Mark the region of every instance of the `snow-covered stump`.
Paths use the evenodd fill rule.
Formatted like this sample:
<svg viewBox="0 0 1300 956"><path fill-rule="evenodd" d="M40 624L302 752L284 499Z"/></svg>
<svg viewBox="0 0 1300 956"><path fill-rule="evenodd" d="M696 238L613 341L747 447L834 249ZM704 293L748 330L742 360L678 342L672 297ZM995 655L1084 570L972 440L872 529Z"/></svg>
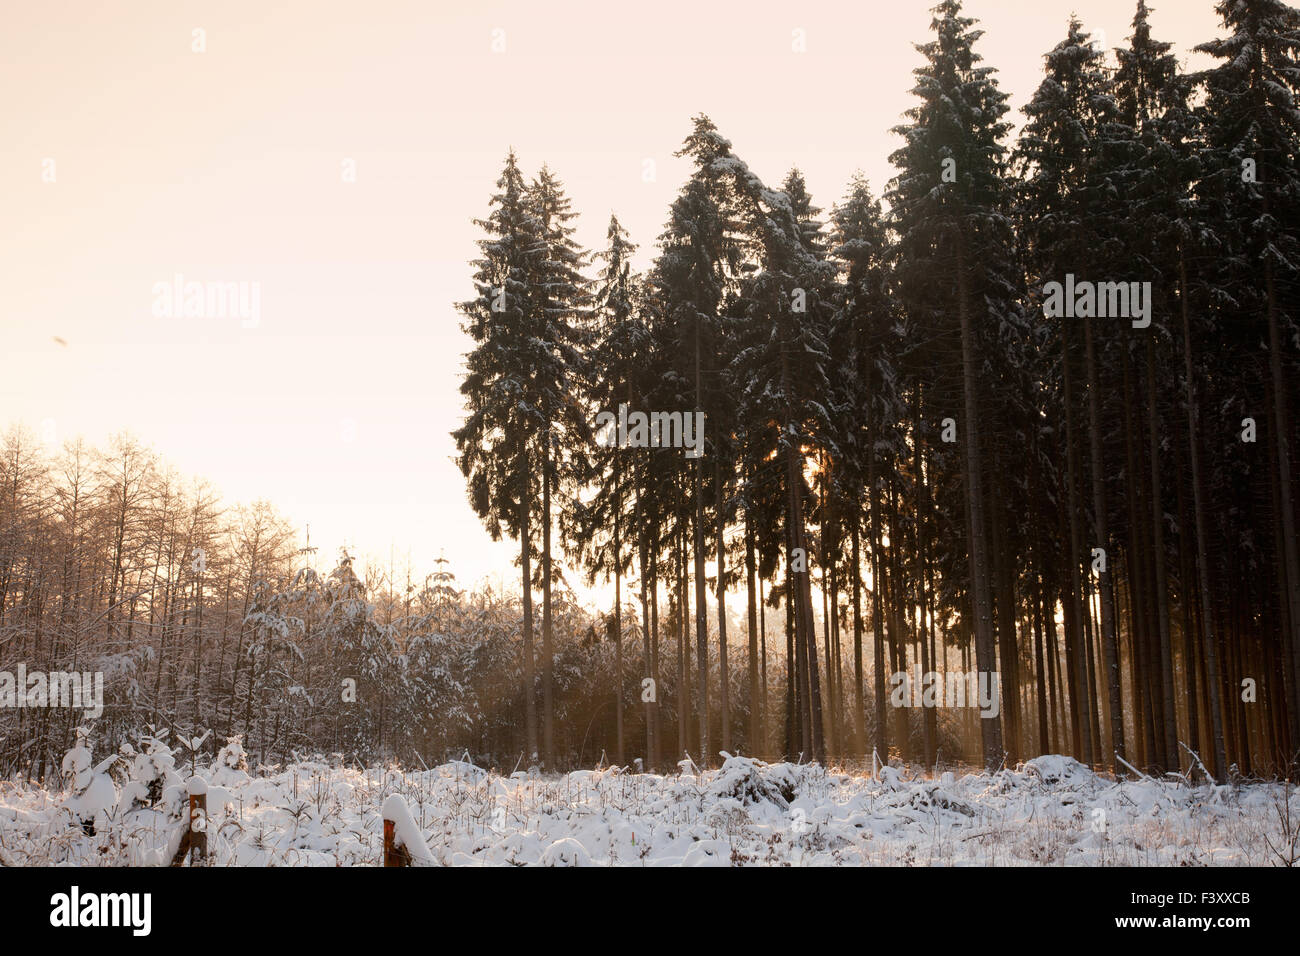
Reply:
<svg viewBox="0 0 1300 956"><path fill-rule="evenodd" d="M184 833L171 865L180 866L189 857L192 863L196 857L201 863L206 863L208 858L207 833L207 784L202 778L195 776L188 781L188 798L189 810L187 828Z"/></svg>
<svg viewBox="0 0 1300 956"><path fill-rule="evenodd" d="M405 846L401 846L396 843L395 836L396 825L394 820L385 818L383 822L384 832L383 867L405 867L411 865L411 857Z"/></svg>
<svg viewBox="0 0 1300 956"><path fill-rule="evenodd" d="M425 842L421 830L415 822L404 799L399 794L392 794L386 798L381 810L384 830L384 846L383 867L399 867L417 865L432 865L436 863Z"/></svg>

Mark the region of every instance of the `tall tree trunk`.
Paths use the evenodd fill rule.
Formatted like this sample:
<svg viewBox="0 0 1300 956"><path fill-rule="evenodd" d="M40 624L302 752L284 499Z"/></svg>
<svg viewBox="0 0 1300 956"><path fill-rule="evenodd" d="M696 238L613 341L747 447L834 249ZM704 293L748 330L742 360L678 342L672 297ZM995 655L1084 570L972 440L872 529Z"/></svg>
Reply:
<svg viewBox="0 0 1300 956"><path fill-rule="evenodd" d="M650 573L650 676L652 680L652 699L649 705L651 740L649 755L651 767L660 767L661 754L660 750L663 738L660 698L661 693L660 632L658 593L659 573L658 556L660 544L659 528L657 521L653 526L654 535L651 548Z"/></svg>
<svg viewBox="0 0 1300 956"><path fill-rule="evenodd" d="M533 632L533 610L531 586L530 525L530 484L528 456L526 452L521 452L519 469L524 481L524 488L520 498L520 537L522 580L523 624L523 695L525 707L526 743L530 761L539 760L537 716L536 711Z"/></svg>
<svg viewBox="0 0 1300 956"><path fill-rule="evenodd" d="M1186 742L1189 747L1198 748L1201 734L1197 672L1196 636L1199 632L1194 608L1195 598L1195 563L1193 557L1192 523L1188 517L1185 488L1187 484L1182 467L1182 456L1175 456L1175 485L1178 510L1178 545L1180 566L1179 589L1183 643L1182 650L1186 709L1188 729ZM1195 768L1189 755L1186 768L1189 773Z"/></svg>
<svg viewBox="0 0 1300 956"><path fill-rule="evenodd" d="M892 475L887 484L888 515L891 532L890 547L885 557L886 569L884 580L886 597L887 630L892 674L908 675L903 607L905 603L905 582L901 567L902 529ZM897 741L901 759L906 763L911 757L911 745L909 712L907 707L893 707L894 736Z"/></svg>
<svg viewBox="0 0 1300 956"><path fill-rule="evenodd" d="M839 741L839 729L837 725L838 702L836 696L834 646L833 641L838 641L834 603L834 574L833 565L836 546L833 536L834 523L829 488L831 483L830 466L823 451L819 457L824 471L821 500L821 554L818 559L822 574L823 632L824 651L826 656L826 692L829 715L828 749L834 753Z"/></svg>
<svg viewBox="0 0 1300 956"><path fill-rule="evenodd" d="M1107 698L1103 695L1100 684L1098 656L1099 652L1095 638L1095 619L1092 613L1092 603L1087 583L1085 583L1085 590L1087 613L1084 620L1084 627L1086 677L1091 698L1095 704L1089 711L1090 733L1093 744L1093 761L1101 764L1101 754L1104 749L1104 745L1100 730L1103 705Z"/></svg>
<svg viewBox="0 0 1300 956"><path fill-rule="evenodd" d="M694 480L694 561L697 658L698 677L697 682L700 753L700 766L705 769L713 763L709 739L707 615L705 583L703 470L703 459L696 459L693 470ZM695 365L695 411L703 410L703 400L701 378L701 357L700 322L698 318L694 325Z"/></svg>
<svg viewBox="0 0 1300 956"><path fill-rule="evenodd" d="M956 267L963 368L965 472L970 544L969 559L972 584L976 666L982 673L993 674L995 667L995 653L989 579L989 561L986 541L978 430L977 378L979 370L970 304L970 292L965 260L965 238L963 227L959 223L956 234ZM983 759L987 769L994 769L1004 757L1001 728L997 717L982 714L980 719Z"/></svg>
<svg viewBox="0 0 1300 956"><path fill-rule="evenodd" d="M811 597L811 557L803 525L802 476L797 463L796 449L792 443L786 453L789 494L789 520L795 549L804 555L804 569L794 573L793 582L797 647L802 659L803 678L800 689L806 689L802 719L804 729L804 744L818 761L825 763L819 671Z"/></svg>
<svg viewBox="0 0 1300 956"><path fill-rule="evenodd" d="M1062 325L1063 404L1066 429L1067 509L1069 532L1069 569L1068 594L1064 596L1067 662L1067 674L1072 720L1073 748L1075 755L1091 766L1094 762L1090 712L1092 695L1089 691L1087 658L1084 653L1083 619L1090 611L1085 603L1080 571L1083 547L1079 518L1077 450L1074 423L1071 365L1068 326Z"/></svg>
<svg viewBox="0 0 1300 956"><path fill-rule="evenodd" d="M730 722L730 702L726 614L725 581L726 576L724 486L720 454L715 453L716 519L716 564L717 570L716 591L719 651L721 728L722 750L730 752L732 748Z"/></svg>
<svg viewBox="0 0 1300 956"><path fill-rule="evenodd" d="M702 464L697 460L694 470L694 486L695 508L693 518L693 546L694 567L696 659L697 673L697 714L699 728L700 768L706 768L712 764L709 737L708 672L709 664L707 637L707 614L705 576L703 484L701 475Z"/></svg>
<svg viewBox="0 0 1300 956"><path fill-rule="evenodd" d="M791 577L793 584L797 647L802 649L807 695L805 708L801 718L805 728L804 743L820 763L825 764L825 748L822 723L822 705L811 589L811 555L804 527L802 449L794 437L798 432L792 408L786 407L785 454L787 476L787 519L792 552L797 551L803 554L803 568ZM793 391L787 354L783 351L781 357L781 381L783 393L789 397Z"/></svg>
<svg viewBox="0 0 1300 956"><path fill-rule="evenodd" d="M861 509L860 502L855 501L851 526L852 599L854 654L854 712L852 724L854 739L854 750L860 754L864 749L866 739L862 635L860 540Z"/></svg>
<svg viewBox="0 0 1300 956"><path fill-rule="evenodd" d="M616 719L616 762L621 767L625 764L623 696L622 612L621 587L622 578L620 521L621 501L619 476L616 471L615 484L615 500L618 504L615 511L614 522L615 592L613 621L615 642L616 674L614 693L614 700Z"/></svg>
<svg viewBox="0 0 1300 956"><path fill-rule="evenodd" d="M687 617L687 603L689 599L685 567L685 531L680 525L675 531L678 600L676 628L677 632L678 694L678 745L679 759L683 759L689 748L689 725L691 700L689 666L689 643Z"/></svg>
<svg viewBox="0 0 1300 956"><path fill-rule="evenodd" d="M543 548L542 552L543 590L543 754L544 766L548 769L555 769L553 705L552 573L550 490L551 476L551 457L549 430L546 436L546 448L543 455Z"/></svg>
<svg viewBox="0 0 1300 956"><path fill-rule="evenodd" d="M1002 505L996 500L989 503L992 510L991 523L994 564L996 579L996 627L999 662L1002 674L1002 681L1005 733L1005 747L1009 764L1014 765L1022 758L1022 747L1019 708L1019 673L1015 610L1014 574L1006 540L1005 515Z"/></svg>
<svg viewBox="0 0 1300 956"><path fill-rule="evenodd" d="M1192 479L1194 516L1196 532L1196 559L1201 607L1201 629L1206 677L1207 701L1211 720L1215 778L1222 781L1226 765L1218 667L1218 656L1210 600L1207 535L1200 467L1198 430L1199 408L1196 398L1191 346L1187 270L1184 250L1180 249L1180 301L1183 329L1186 394L1190 460Z"/></svg>
<svg viewBox="0 0 1300 956"><path fill-rule="evenodd" d="M1163 495L1160 464L1160 449L1156 395L1155 347L1153 337L1148 336L1146 344L1147 360L1147 398L1154 575L1163 704L1164 735L1167 763L1171 768L1179 765L1172 651L1164 527Z"/></svg>
<svg viewBox="0 0 1300 956"><path fill-rule="evenodd" d="M758 591L760 666L760 680L761 686L760 703L759 738L764 756L771 751L768 733L769 699L768 694L768 669L765 613L766 601L764 594L764 583L761 577L757 581Z"/></svg>
<svg viewBox="0 0 1300 956"><path fill-rule="evenodd" d="M916 603L918 616L917 629L921 649L919 677L923 694L933 667L927 637L925 620L928 616L928 567L926 541L926 530L923 525L924 511L923 504L926 500L925 481L922 453L922 385L917 382L913 415L913 454L914 488L916 514L914 522L917 559L920 564L919 599ZM927 765L933 767L935 760L935 724L932 719L934 708L925 706L922 713L924 759Z"/></svg>
<svg viewBox="0 0 1300 956"><path fill-rule="evenodd" d="M884 633L882 606L882 563L880 559L880 525L879 513L880 505L874 482L874 463L875 457L873 440L868 440L867 485L869 516L869 541L872 582L873 670L873 682L875 725L874 749L877 755L882 762L888 762L888 733L886 715L886 675Z"/></svg>
<svg viewBox="0 0 1300 956"><path fill-rule="evenodd" d="M641 696L645 705L644 709L646 769L653 771L657 766L655 750L654 701L658 695L658 675L654 667L652 649L652 631L650 619L650 607L652 602L657 601L657 594L648 560L649 547L646 538L646 532L642 532L639 553L639 564L641 581L643 680L651 682L642 686Z"/></svg>
<svg viewBox="0 0 1300 956"><path fill-rule="evenodd" d="M759 678L759 649L755 581L756 576L754 534L751 520L750 507L745 508L745 555L748 643L749 753L754 754L763 753L761 738L761 708Z"/></svg>
<svg viewBox="0 0 1300 956"><path fill-rule="evenodd" d="M1291 637L1289 608L1285 599L1281 597L1287 593L1287 583L1285 563L1279 560L1274 562L1277 581L1277 626L1268 630L1282 633L1284 639L1276 650L1280 659L1278 669L1283 687L1284 708L1272 707L1275 720L1283 722L1290 745L1282 748L1283 753L1294 753L1295 742L1300 740L1300 688L1291 666L1293 660L1294 642ZM1273 515L1281 515L1280 491L1276 477L1278 472L1276 443L1271 443L1270 448L1270 493ZM1284 552L1283 529L1280 521L1274 523L1274 553L1280 555ZM1270 408L1268 428L1276 430L1275 412ZM1286 711L1285 721L1278 712L1281 708Z"/></svg>
<svg viewBox="0 0 1300 956"><path fill-rule="evenodd" d="M1109 536L1101 426L1099 378L1091 318L1084 318L1084 326L1089 405L1089 428L1095 532L1098 547L1102 548L1107 556L1104 572L1098 574L1097 586L1100 594L1100 627L1106 686L1108 694L1112 752L1105 761L1114 769L1119 767L1118 761L1125 756L1123 718L1120 691L1120 680L1115 628L1115 613L1111 569L1113 551Z"/></svg>
<svg viewBox="0 0 1300 956"><path fill-rule="evenodd" d="M1265 258L1265 273L1270 350L1269 357L1273 411L1278 493L1281 509L1283 560L1286 575L1285 616L1289 621L1290 664L1293 684L1300 687L1300 560L1291 470L1290 425L1287 407L1287 396L1294 393L1294 384L1289 391L1282 367L1282 343L1278 315L1278 297L1273 259ZM1300 714L1292 707L1292 731L1300 739ZM1269 205L1266 193L1263 212L1268 215Z"/></svg>
<svg viewBox="0 0 1300 956"><path fill-rule="evenodd" d="M786 712L785 757L788 759L801 748L802 742L800 738L805 724L796 717L802 712L801 703L803 697L801 691L803 670L801 646L795 640L793 584L787 559L785 606L786 656ZM788 545L787 554L793 547Z"/></svg>
<svg viewBox="0 0 1300 956"><path fill-rule="evenodd" d="M1143 476L1136 449L1141 427L1133 410L1132 365L1126 343L1121 346L1125 448L1125 489L1129 534L1125 551L1129 605L1129 634L1134 668L1141 661L1143 679L1140 686L1140 696L1133 696L1134 718L1139 724L1134 730L1134 747L1141 738L1147 767L1153 765L1163 770L1167 765L1164 734L1156 725L1163 722L1163 709L1156 602L1154 598L1154 567L1150 509L1141 507L1139 484Z"/></svg>
<svg viewBox="0 0 1300 956"><path fill-rule="evenodd" d="M1043 544L1040 509L1030 509L1031 568L1029 602L1029 612L1034 635L1038 736L1037 750L1039 754L1051 753L1054 748L1050 735L1049 722L1048 696L1055 691L1051 674L1050 658L1046 656L1047 651L1044 632L1043 594L1047 573L1047 557ZM1030 434L1029 467L1030 489L1043 500L1039 461L1038 431L1033 429Z"/></svg>

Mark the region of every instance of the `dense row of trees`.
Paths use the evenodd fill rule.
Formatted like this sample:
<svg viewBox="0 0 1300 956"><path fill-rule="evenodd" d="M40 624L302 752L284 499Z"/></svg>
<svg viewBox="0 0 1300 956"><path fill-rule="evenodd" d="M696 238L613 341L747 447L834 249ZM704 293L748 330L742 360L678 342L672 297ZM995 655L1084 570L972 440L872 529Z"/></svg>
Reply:
<svg viewBox="0 0 1300 956"><path fill-rule="evenodd" d="M1097 765L1190 769L1194 750L1215 775L1282 770L1300 745L1300 568L1295 530L1298 203L1300 14L1274 0L1221 2L1225 36L1202 47L1218 63L1187 77L1139 4L1128 46L1106 54L1072 21L1013 140L996 74L978 61L975 25L952 0L939 4L893 162L899 173L878 198L859 177L824 219L797 170L768 187L705 117L697 117L680 153L691 165L647 271L636 272L634 243L612 216L604 248L590 255L573 241L574 211L549 169L528 180L511 154L491 203L464 326L474 342L462 388L469 412L456 437L473 504L492 534L520 543L520 593L459 592L444 564L432 576L340 558L322 565L268 504L226 509L207 484L186 481L128 436L99 451L73 441L55 455L16 429L0 454L0 671L103 671L108 686L94 735L115 744L150 725L242 736L255 761L278 762L308 751L431 761L464 751L509 770L532 754L552 768L640 757L655 768L728 751L847 760L887 753L925 762L963 757L992 764L1055 750ZM86 719L80 710L0 706L0 773L50 774ZM981 670L1001 674L1000 713L893 707L890 674ZM618 409L706 413L703 452L604 445L596 414ZM1150 323L1049 306L1045 285L1078 281L1151 283ZM566 573L613 585L607 613L581 609Z"/></svg>
<svg viewBox="0 0 1300 956"><path fill-rule="evenodd" d="M238 733L255 762L280 763L299 755L339 753L351 761L394 757L410 765L469 754L509 770L522 758L517 735L524 711L519 639L522 610L518 596L458 588L448 561L438 559L434 573L416 578L408 564L356 566L346 552L317 572L317 550L300 546L290 526L266 503L226 508L203 481L184 481L151 450L124 434L99 451L76 441L55 452L16 427L0 442L0 674L103 673L103 715L26 695L23 706L0 706L0 775L54 776L79 727L88 727L98 751L110 751L152 726L192 739L211 729L205 750ZM571 593L561 588L554 603L557 746L565 761L594 764L614 741L610 690L618 678L613 643ZM636 675L625 674L625 695L636 693Z"/></svg>
<svg viewBox="0 0 1300 956"><path fill-rule="evenodd" d="M955 0L938 4L893 163L898 172L879 199L859 177L824 221L795 169L777 189L763 184L706 116L697 117L679 153L692 163L646 273L632 271L633 242L611 216L606 248L592 257L572 240L574 211L548 168L528 182L511 152L484 220L473 298L460 305L472 343L462 387L469 414L455 436L472 503L493 536L519 541L522 590L522 748L556 764L554 596L568 562L615 586L609 622L618 672L640 678L640 695L615 681L616 753L708 760L720 749L820 758L890 752L929 763L943 754L935 708L914 720L890 702L889 674L957 670L1000 672L1002 712L982 717L967 753L990 765L1055 750L1103 767L1191 768L1196 751L1214 774L1282 769L1300 744L1300 579L1295 526L1296 304L1300 199L1300 14L1277 0L1221 0L1224 37L1201 46L1218 64L1188 77L1138 2L1130 41L1111 56L1071 19L1012 142L1006 95L975 49L980 33ZM706 413L704 452L606 445L594 422L619 405L642 411ZM1049 299L1050 282L1072 289L1078 283L1126 283L1059 309Z"/></svg>

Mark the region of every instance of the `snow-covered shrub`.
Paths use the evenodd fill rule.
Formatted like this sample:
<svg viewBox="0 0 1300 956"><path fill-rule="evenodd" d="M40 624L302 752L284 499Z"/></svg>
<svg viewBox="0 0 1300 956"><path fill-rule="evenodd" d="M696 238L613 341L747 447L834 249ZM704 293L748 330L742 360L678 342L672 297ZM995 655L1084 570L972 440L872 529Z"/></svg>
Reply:
<svg viewBox="0 0 1300 956"><path fill-rule="evenodd" d="M1024 762L1024 771L1047 786L1058 787L1067 787L1092 779L1091 771L1074 758L1061 755L1043 755Z"/></svg>
<svg viewBox="0 0 1300 956"><path fill-rule="evenodd" d="M108 813L117 803L117 789L107 771L118 760L117 755L111 756L97 766L93 765L93 761L88 735L79 729L77 735L77 743L64 757L62 763L62 773L69 792L63 803L64 807L81 826L87 835L94 836L96 821Z"/></svg>
<svg viewBox="0 0 1300 956"><path fill-rule="evenodd" d="M171 748L163 741L169 731L154 732L150 727L150 734L141 737L139 751L135 756L131 771L131 779L123 790L121 806L128 811L140 803L153 807L160 801L168 788L179 785L180 779L175 769L175 757Z"/></svg>
<svg viewBox="0 0 1300 956"><path fill-rule="evenodd" d="M211 782L217 786L228 787L237 787L249 782L247 755L242 745L243 740L242 735L235 735L228 738L226 743L219 751L210 771Z"/></svg>
<svg viewBox="0 0 1300 956"><path fill-rule="evenodd" d="M581 843L572 838L562 838L554 842L542 852L539 862L539 866L550 867L588 867L593 865L590 856Z"/></svg>
<svg viewBox="0 0 1300 956"><path fill-rule="evenodd" d="M760 802L766 802L785 810L794 798L798 780L797 772L791 764L786 763L770 765L756 759L727 755L723 765L710 783L709 791L714 797L735 799L745 806L751 806Z"/></svg>
<svg viewBox="0 0 1300 956"><path fill-rule="evenodd" d="M383 864L382 816L394 820L399 841L419 864L598 866L687 865L1255 865L1295 862L1300 794L1283 782L1245 784L1230 803L1211 786L1190 786L1184 779L1116 779L1052 759L1025 771L975 772L936 779L920 774L829 774L817 765L775 764L728 758L722 768L686 775L619 775L608 771L470 778L464 765L443 764L425 772L298 763L231 787L208 786L209 852L215 866L377 866ZM0 847L8 865L167 865L174 857L185 828L180 810L187 789L184 783L168 787L158 808L139 807L113 816L105 766L93 767L89 747L82 741L68 759L69 793L52 797L35 783L0 783ZM113 839L89 835L76 825L97 806L107 811Z"/></svg>

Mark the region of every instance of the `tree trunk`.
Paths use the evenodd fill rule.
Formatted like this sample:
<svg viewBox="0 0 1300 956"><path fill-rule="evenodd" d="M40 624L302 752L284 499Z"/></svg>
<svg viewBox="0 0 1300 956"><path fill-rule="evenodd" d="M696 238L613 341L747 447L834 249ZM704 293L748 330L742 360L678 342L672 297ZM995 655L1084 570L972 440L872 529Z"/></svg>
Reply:
<svg viewBox="0 0 1300 956"><path fill-rule="evenodd" d="M1163 494L1160 465L1160 449L1156 395L1155 351L1153 337L1147 336L1147 365L1148 429L1151 495L1154 575L1163 704L1164 736L1167 762L1170 767L1178 767L1180 758L1177 743L1177 734L1168 588L1164 534Z"/></svg>
<svg viewBox="0 0 1300 956"><path fill-rule="evenodd" d="M754 547L754 537L749 508L745 509L745 554L748 644L749 753L754 754L761 753L761 708L759 696L759 662L758 627L755 588L756 573Z"/></svg>
<svg viewBox="0 0 1300 956"><path fill-rule="evenodd" d="M707 615L705 577L703 486L701 471L703 465L697 460L694 470L694 491L695 505L693 525L694 539L693 555L694 559L695 621L697 681L697 713L699 729L700 767L705 769L712 764L709 737L708 675L709 661L707 638Z"/></svg>
<svg viewBox="0 0 1300 956"><path fill-rule="evenodd" d="M1218 667L1218 656L1210 600L1207 534L1199 459L1198 432L1199 409L1197 404L1191 346L1187 275L1185 253L1180 249L1180 299L1183 329L1185 376L1189 441L1189 456L1192 478L1194 516L1196 532L1196 559L1201 608L1201 629L1206 677L1207 701L1211 720L1215 778L1222 782L1226 765Z"/></svg>
<svg viewBox="0 0 1300 956"><path fill-rule="evenodd" d="M721 456L715 452L716 518L716 567L717 571L716 588L719 651L721 730L722 750L730 752L732 748L730 722L730 703L726 613L726 579L724 485L721 464Z"/></svg>
<svg viewBox="0 0 1300 956"><path fill-rule="evenodd" d="M854 736L853 749L860 754L864 750L866 738L862 636L860 549L860 524L861 512L860 503L855 501L850 528L851 546L854 659L854 709L852 728Z"/></svg>
<svg viewBox="0 0 1300 956"><path fill-rule="evenodd" d="M1099 380L1091 318L1084 318L1084 326L1089 405L1089 428L1094 516L1097 547L1103 548L1107 557L1104 572L1098 574L1097 585L1100 597L1100 626L1106 685L1108 694L1112 752L1105 762L1116 770L1125 754L1119 668L1116 644L1114 599L1111 573L1112 549L1109 536L1102 443Z"/></svg>
<svg viewBox="0 0 1300 956"><path fill-rule="evenodd" d="M616 720L616 763L621 766L625 764L624 745L622 625L621 576L620 509L616 508L614 519L615 590L614 609L614 627L616 670L614 697ZM615 501L620 502L618 479L616 475Z"/></svg>
<svg viewBox="0 0 1300 956"><path fill-rule="evenodd" d="M550 509L551 451L548 433L547 444L543 456L543 548L542 552L543 576L543 626L542 630L543 646L543 765L548 769L555 769L553 710L553 657L552 622L551 513Z"/></svg>
<svg viewBox="0 0 1300 956"><path fill-rule="evenodd" d="M888 735L886 715L885 660L884 630L882 608L882 564L880 557L879 501L874 482L874 444L869 439L867 460L870 552L872 574L872 618L874 651L873 668L874 709L876 722L874 747L877 755L881 761L888 762Z"/></svg>
<svg viewBox="0 0 1300 956"><path fill-rule="evenodd" d="M1278 492L1281 508L1281 533L1283 548L1283 564L1286 575L1286 592L1284 599L1290 626L1289 637L1291 656L1290 664L1293 684L1300 687L1300 556L1298 552L1294 497L1291 471L1290 428L1286 396L1292 393L1284 377L1282 365L1282 343L1278 317L1278 300L1273 259L1265 258L1265 272L1270 350L1269 358L1273 411ZM1292 732L1300 738L1300 715L1293 707ZM1263 210L1267 216L1269 205L1266 197Z"/></svg>
<svg viewBox="0 0 1300 956"><path fill-rule="evenodd" d="M1080 568L1083 544L1079 525L1078 476L1076 444L1073 421L1073 398L1068 326L1062 326L1063 405L1066 429L1067 507L1069 534L1069 593L1063 597L1065 612L1068 690L1071 704L1073 747L1075 755L1091 766L1094 762L1090 715L1091 701L1088 685L1088 664L1084 653L1083 616L1091 613L1084 602Z"/></svg>
<svg viewBox="0 0 1300 956"><path fill-rule="evenodd" d="M526 747L531 761L539 760L535 687L533 632L533 610L531 585L529 468L527 452L522 452L520 458L520 472L525 483L523 493L520 497L520 532L523 615L523 693L525 708L526 734Z"/></svg>
<svg viewBox="0 0 1300 956"><path fill-rule="evenodd" d="M965 483L967 495L970 549L969 562L972 581L976 668L991 675L996 667L989 579L989 562L986 542L978 431L977 377L979 370L970 305L965 259L965 236L960 223L956 235L956 268L958 287L958 303L962 348L964 408ZM998 717L982 714L980 719L983 759L986 768L992 770L1003 761L1002 735Z"/></svg>

